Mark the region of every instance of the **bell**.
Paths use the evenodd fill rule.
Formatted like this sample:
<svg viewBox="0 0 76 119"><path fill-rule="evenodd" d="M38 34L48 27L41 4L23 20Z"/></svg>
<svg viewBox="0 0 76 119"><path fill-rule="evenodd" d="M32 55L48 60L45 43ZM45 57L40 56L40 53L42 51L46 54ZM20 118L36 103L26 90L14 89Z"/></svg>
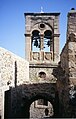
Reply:
<svg viewBox="0 0 76 119"><path fill-rule="evenodd" d="M47 42L48 48L50 45L50 41Z"/></svg>
<svg viewBox="0 0 76 119"><path fill-rule="evenodd" d="M38 48L40 48L40 44L39 42Z"/></svg>
<svg viewBox="0 0 76 119"><path fill-rule="evenodd" d="M35 45L37 48L38 44L37 38L34 43L34 47Z"/></svg>

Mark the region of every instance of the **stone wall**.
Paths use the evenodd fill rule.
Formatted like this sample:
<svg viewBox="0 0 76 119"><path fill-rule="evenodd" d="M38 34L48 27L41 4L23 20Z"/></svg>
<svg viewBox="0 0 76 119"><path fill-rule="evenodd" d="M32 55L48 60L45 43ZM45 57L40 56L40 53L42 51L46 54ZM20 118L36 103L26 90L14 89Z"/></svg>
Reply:
<svg viewBox="0 0 76 119"><path fill-rule="evenodd" d="M76 31L76 11L73 7L68 13L68 17L67 28L67 38L69 37L70 33L75 33ZM68 39L66 39L66 40L67 40Z"/></svg>
<svg viewBox="0 0 76 119"><path fill-rule="evenodd" d="M68 67L69 63L68 65L68 44L66 43L62 51L60 56L61 66L63 69L63 71L64 69L67 75L69 72Z"/></svg>
<svg viewBox="0 0 76 119"><path fill-rule="evenodd" d="M73 85L76 85L76 41L73 41L75 42L70 42L68 43L68 47L69 53L68 51L69 59L69 79L73 80L70 82L75 84ZM74 39L76 40L76 38ZM74 81L74 82L73 83L73 81Z"/></svg>
<svg viewBox="0 0 76 119"><path fill-rule="evenodd" d="M12 86L19 85L23 83L24 85L28 80L29 82L29 63L24 59L20 57L19 57L12 53L2 48L0 48L0 86L8 86L6 85Z"/></svg>
<svg viewBox="0 0 76 119"><path fill-rule="evenodd" d="M63 115L64 113L63 118L64 116L66 117L70 117L75 116L75 110L76 112L75 107L76 103L75 100L76 96L75 98L76 92L76 38L75 33L71 33L69 36L69 37L62 51L60 57L61 55L60 60L61 60L60 63L60 69L62 69L64 74L64 76L63 74L61 78L59 74L59 76L57 82L57 87L59 94L59 98L61 106L60 108L64 107L62 108L64 109L63 111ZM59 70L58 71L59 73Z"/></svg>
<svg viewBox="0 0 76 119"><path fill-rule="evenodd" d="M65 72L65 74L69 81L70 81L72 82L69 82L73 84L73 80L74 81L74 85L76 85L76 79L75 81L76 73L76 37L75 33L71 33L69 36L69 38L62 51L61 56L61 60L60 58L61 62L61 66Z"/></svg>
<svg viewBox="0 0 76 119"><path fill-rule="evenodd" d="M69 96L68 98L69 94L68 87L68 83L69 75L68 77L69 72L69 68L68 55L68 43L66 43L61 53L60 57L60 61L57 70L56 68L57 72L56 74L57 76L57 88L59 96L59 110L60 114L62 117L66 117L66 113L68 108L69 102ZM68 114L67 118L69 116Z"/></svg>
<svg viewBox="0 0 76 119"><path fill-rule="evenodd" d="M44 89L42 89L43 90L43 93L46 93L45 95L50 93L52 95L52 92L51 93L52 89L50 91L49 90L51 88L52 85L55 85L55 87L53 88L53 90L55 94L55 89L56 89L56 82L57 82L57 78L53 75L53 70L54 70L54 68L57 68L58 65L57 65L57 63L49 63L48 65L47 63L41 63L39 62L39 63L34 63L34 64L31 64L29 65L29 78L30 78L30 81L33 84L39 85L39 88L37 90L40 90L41 88L44 87ZM38 106L35 106L35 104L36 102L34 102L30 105L30 118L42 118L45 117L45 109L48 108L50 114L51 114L51 107L44 106L42 105L43 107L41 107L40 106L38 107ZM47 88L46 88L46 86L45 87L44 86L47 83L48 85L47 85ZM46 89L46 91L44 91L44 89ZM40 92L38 91L40 95ZM49 93L46 92L49 91ZM49 117L52 115L49 115ZM41 73L42 75L40 76ZM40 87L42 85L42 87ZM44 73L44 76L43 76ZM50 84L50 87L49 87ZM48 90L47 89L48 88ZM55 89L54 88L55 88ZM45 98L44 98L45 99Z"/></svg>
<svg viewBox="0 0 76 119"><path fill-rule="evenodd" d="M59 79L57 85L60 85L59 97L61 104L62 102L62 98L63 100L63 105L64 109L63 111L64 113L63 118L64 116L67 117L76 117L76 11L73 7L70 12L68 12L67 30L67 34L66 43L62 51L60 60L61 62L61 67L65 73L64 75L65 75L64 81L60 79L60 81Z"/></svg>
<svg viewBox="0 0 76 119"><path fill-rule="evenodd" d="M24 84L28 82L29 80L29 64L26 60L22 58L17 56L9 51L8 51L5 49L0 47L0 113L1 119L4 119L4 107L5 103L4 105L5 99L5 91L8 91L10 87L16 87L16 86ZM10 95L9 96L10 98Z"/></svg>
<svg viewBox="0 0 76 119"><path fill-rule="evenodd" d="M53 73L53 69L57 67L57 64L30 64L29 70L30 72L29 76L31 83L56 83L57 79L58 78L54 77ZM44 72L46 76L44 77L40 77L39 74L40 72Z"/></svg>

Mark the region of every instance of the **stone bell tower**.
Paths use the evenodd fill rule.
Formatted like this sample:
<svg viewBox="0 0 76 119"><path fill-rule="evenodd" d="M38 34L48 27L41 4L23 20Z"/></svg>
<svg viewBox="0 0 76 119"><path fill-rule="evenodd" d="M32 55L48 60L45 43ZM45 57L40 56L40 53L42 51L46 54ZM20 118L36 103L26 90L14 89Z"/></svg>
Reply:
<svg viewBox="0 0 76 119"><path fill-rule="evenodd" d="M26 60L28 60L31 64L31 62L36 63L45 63L56 62L56 64L59 60L59 35L60 37L59 30L59 17L60 13L24 13L25 17L25 24L26 22L25 28L26 32L25 30L25 36L26 48L25 53L26 51Z"/></svg>
<svg viewBox="0 0 76 119"><path fill-rule="evenodd" d="M51 116L58 114L58 109L56 110L55 111L56 107L54 108L55 109L51 108L58 105L57 99L58 99L57 95L56 84L57 79L53 74L53 69L57 67L58 66L59 58L59 35L60 37L59 30L59 17L60 13L46 13L40 12L42 13L24 13L25 17L25 24L26 22L25 29L25 35L26 51L25 49L26 55L26 60L29 61L29 80L31 84L32 87L30 88L31 90L31 96L34 102L31 104L30 111L30 118L41 118L43 114L44 117L45 108L49 108L48 109L50 113L50 109L52 109L54 110L54 114L52 110L52 114ZM55 103L53 105L51 98L53 98ZM49 105L49 99L50 101L50 102L53 106ZM48 99L46 98L49 97ZM34 112L35 109L35 114ZM50 98L49 96L50 94ZM45 103L46 101L46 105Z"/></svg>

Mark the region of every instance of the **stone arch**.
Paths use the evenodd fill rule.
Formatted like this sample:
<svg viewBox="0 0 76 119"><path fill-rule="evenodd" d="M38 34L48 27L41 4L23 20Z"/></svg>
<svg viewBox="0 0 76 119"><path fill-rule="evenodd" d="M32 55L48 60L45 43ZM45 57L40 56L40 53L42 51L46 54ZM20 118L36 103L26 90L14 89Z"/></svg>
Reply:
<svg viewBox="0 0 76 119"><path fill-rule="evenodd" d="M49 26L51 31L54 32L54 28L48 23L45 22L46 25Z"/></svg>
<svg viewBox="0 0 76 119"><path fill-rule="evenodd" d="M49 101L53 104L54 104L54 99L52 95L47 93L40 93L36 94L30 98L30 104L34 101L38 99L42 99L40 98L45 99Z"/></svg>
<svg viewBox="0 0 76 119"><path fill-rule="evenodd" d="M15 88L12 88L10 91L10 96L9 96L10 98L12 94L12 101L11 103L11 99L7 100L7 101L6 105L8 103L10 104L6 107L10 109L8 115L7 113L6 117L17 118L29 118L30 116L30 105L36 100L40 99L44 99L48 101L53 105L54 111L54 117L57 117L58 113L57 114L58 110L58 105L59 105L57 100L58 98L56 95L56 86L54 84L46 83L42 83L38 84L34 84L22 85ZM53 87L55 90L52 90ZM11 106L12 104L12 108Z"/></svg>
<svg viewBox="0 0 76 119"><path fill-rule="evenodd" d="M32 31L37 30L41 32L39 33L42 33L46 31L47 30L51 30L54 34L54 30L53 26L48 23L47 24L44 20L44 22L42 21L40 22L36 22L33 26L31 32L32 34ZM40 28L40 24L44 24L46 26L44 28Z"/></svg>
<svg viewBox="0 0 76 119"><path fill-rule="evenodd" d="M58 97L56 95L56 91L55 87L54 85L45 83L43 84L44 83L40 84L31 84L27 86L26 84L22 90L23 93L19 96L21 97L20 103L17 104L21 107L18 108L20 108L20 112L16 114L18 114L17 118L18 117L25 118L29 118L30 116L30 107L33 102L39 99L44 99L48 101L53 105L54 113L54 117L58 117L59 113L58 115L58 108L59 104L58 103L58 99L57 101ZM52 88L54 88L55 90L54 92L52 92Z"/></svg>
<svg viewBox="0 0 76 119"><path fill-rule="evenodd" d="M28 106L29 116L30 118L30 107L33 102L39 99L44 99L48 101L52 104L54 112L54 113L53 117L57 117L58 115L57 111L58 113L57 104L55 101L56 101L54 97L53 99L53 96L51 94L47 93L38 93L40 94L36 94L29 99L28 102Z"/></svg>
<svg viewBox="0 0 76 119"><path fill-rule="evenodd" d="M30 118L41 118L41 115L44 115L45 114L45 109L48 109L49 110L49 114L51 109L51 107L53 108L54 111L54 98L52 96L46 93L39 93L39 94L37 94L32 97L32 96L29 102L30 102L30 107L29 107L29 110L30 110L30 115L29 116ZM42 103L41 105L40 104L38 104L38 101L41 101L44 102L45 104ZM48 106L49 103L51 105L51 107ZM53 114L51 115L52 118L54 116ZM45 106L47 101L47 106ZM31 105L33 106L31 107ZM34 111L34 114L33 114ZM33 110L33 111L32 111ZM32 113L31 112L32 112ZM43 117L43 116L42 116Z"/></svg>

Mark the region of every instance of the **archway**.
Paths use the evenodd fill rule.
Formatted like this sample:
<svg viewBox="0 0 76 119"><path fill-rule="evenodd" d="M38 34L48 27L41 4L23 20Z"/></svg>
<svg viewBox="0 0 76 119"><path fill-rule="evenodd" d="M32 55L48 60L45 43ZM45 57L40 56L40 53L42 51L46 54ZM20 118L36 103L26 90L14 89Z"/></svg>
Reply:
<svg viewBox="0 0 76 119"><path fill-rule="evenodd" d="M53 105L47 100L43 99L39 99L35 101L30 105L30 118L41 118L39 119L47 117L50 118L48 117L53 117L54 113Z"/></svg>
<svg viewBox="0 0 76 119"><path fill-rule="evenodd" d="M58 117L58 107L57 109L58 105L57 107L58 103L57 103L55 98L53 98L53 96L49 94L44 94L46 93L42 94L38 94L32 97L29 101L29 118L37 118L50 117L48 118ZM45 114L47 109L48 113L47 115Z"/></svg>
<svg viewBox="0 0 76 119"><path fill-rule="evenodd" d="M35 84L23 85L16 88L10 90L10 95L9 97L11 97L10 99L8 98L9 93L8 92L6 96L7 102L6 100L5 106L8 102L9 105L7 105L7 109L9 109L9 113L6 109L7 112L5 112L5 116L7 119L10 118L30 118L30 108L32 103L34 103L37 105L34 105L38 108L37 106L41 106L41 103L42 103L44 110L43 109L44 113L46 108L46 110L50 108L48 107L50 103L52 105L54 114L53 114L52 118L54 117L58 117L59 113L58 115L58 107L59 105L58 100L58 96L56 92L58 92L55 89L55 85L53 84L46 83L42 83L40 84ZM41 102L38 102L39 99ZM12 93L13 95L13 97L11 95ZM45 112L48 113L48 111ZM13 93L14 92L16 93ZM36 100L36 103L35 102Z"/></svg>

